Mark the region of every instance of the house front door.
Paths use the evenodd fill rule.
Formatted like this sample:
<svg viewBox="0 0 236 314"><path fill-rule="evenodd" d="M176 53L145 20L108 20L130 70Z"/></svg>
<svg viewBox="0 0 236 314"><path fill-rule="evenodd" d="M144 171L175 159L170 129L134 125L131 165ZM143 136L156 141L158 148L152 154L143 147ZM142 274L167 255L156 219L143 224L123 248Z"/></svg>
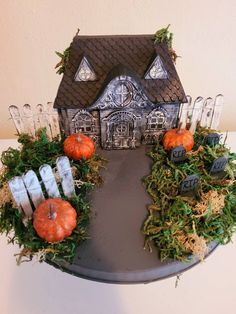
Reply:
<svg viewBox="0 0 236 314"><path fill-rule="evenodd" d="M113 144L113 148L129 148L131 144L133 133L132 126L126 121L125 121L118 123L114 124L113 129L113 134L112 138Z"/></svg>
<svg viewBox="0 0 236 314"><path fill-rule="evenodd" d="M106 125L105 130L106 128L106 138L105 142L102 146L107 149L123 149L134 148L140 145L140 139L137 122L137 117L133 114L127 111L118 111L111 114L105 119Z"/></svg>

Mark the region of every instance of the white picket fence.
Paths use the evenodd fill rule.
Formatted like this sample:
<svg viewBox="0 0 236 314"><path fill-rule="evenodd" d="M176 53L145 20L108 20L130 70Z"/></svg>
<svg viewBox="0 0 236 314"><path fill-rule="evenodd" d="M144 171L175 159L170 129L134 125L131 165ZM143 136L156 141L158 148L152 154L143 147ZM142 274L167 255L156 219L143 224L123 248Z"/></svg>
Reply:
<svg viewBox="0 0 236 314"><path fill-rule="evenodd" d="M31 135L31 136L35 138L37 130L41 128L45 128L49 139L53 139L60 134L59 120L57 110L53 108L53 102L49 102L45 105L39 104L33 108L29 104L25 104L22 109L14 105L9 106L9 110L10 114L13 121L18 134L27 133Z"/></svg>
<svg viewBox="0 0 236 314"><path fill-rule="evenodd" d="M61 197L59 190L58 184L62 184L61 185L64 195L70 198L75 194L75 187L73 178L72 171L68 157L62 156L57 158L56 163L56 173L59 178L60 183L57 182L55 174L51 166L46 164L41 166L39 169L39 171L41 178L40 182L34 171L30 170L23 175L12 178L9 182L9 187L20 212L22 212L27 221L32 215L35 208L37 208L40 203L46 199L41 188L41 184L43 184L46 190L48 198L52 198ZM31 204L33 204L33 209Z"/></svg>
<svg viewBox="0 0 236 314"><path fill-rule="evenodd" d="M53 108L53 102L49 102L45 105L39 104L33 109L29 104L25 104L22 109L21 109L14 105L10 106L9 109L11 117L14 122L18 134L27 133L35 137L37 130L44 127L50 140L61 134L60 133L59 120L57 110ZM191 96L187 96L188 102L181 104L179 114L179 122L182 126L182 128L188 127L192 133L194 133L198 124L203 127L204 127L216 130L219 125L221 112L223 107L224 99L221 93L214 98L209 97L205 99L200 96L193 100Z"/></svg>
<svg viewBox="0 0 236 314"><path fill-rule="evenodd" d="M205 99L200 96L193 101L191 96L187 96L188 103L181 104L179 115L179 125L181 122L182 128L189 127L190 131L194 133L198 124L202 127L211 128L209 129L217 130L220 122L220 117L224 103L224 99L222 94L218 94L214 99L210 97Z"/></svg>

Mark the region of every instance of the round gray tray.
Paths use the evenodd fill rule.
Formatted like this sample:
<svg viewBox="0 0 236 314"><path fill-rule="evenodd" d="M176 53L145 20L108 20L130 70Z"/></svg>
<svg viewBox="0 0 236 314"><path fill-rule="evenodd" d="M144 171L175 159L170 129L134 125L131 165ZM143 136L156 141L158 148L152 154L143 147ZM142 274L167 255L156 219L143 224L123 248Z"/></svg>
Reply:
<svg viewBox="0 0 236 314"><path fill-rule="evenodd" d="M64 263L56 264L50 261L49 263L65 271L74 275L92 280L114 283L141 283L153 281L161 279L178 274L190 268L199 262L194 259L188 263L177 262L172 260L162 262L158 259L158 255L156 249L151 253L143 248L144 242L144 236L141 231L142 224L147 216L147 205L151 203L151 199L146 192L141 180L146 175L150 173L151 159L146 156L147 147L143 146L135 150L109 151L99 151L99 153L109 161L106 168L103 172L104 183L102 187L94 190L91 196L92 214L89 233L91 238L78 247L76 256L72 264ZM216 245L214 243L209 246L209 253L215 249Z"/></svg>

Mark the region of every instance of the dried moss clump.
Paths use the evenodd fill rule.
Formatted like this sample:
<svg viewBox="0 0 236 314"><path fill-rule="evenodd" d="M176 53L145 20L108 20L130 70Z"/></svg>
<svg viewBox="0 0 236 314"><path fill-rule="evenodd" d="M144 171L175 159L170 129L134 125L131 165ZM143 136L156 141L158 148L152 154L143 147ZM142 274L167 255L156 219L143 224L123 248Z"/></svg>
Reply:
<svg viewBox="0 0 236 314"><path fill-rule="evenodd" d="M222 244L228 243L231 239L232 235L236 228L236 183L235 179L236 169L235 163L233 162L236 158L235 154L230 153L229 149L223 144L219 144L212 147L205 144L205 136L211 131L203 129L199 129L195 134L195 145L192 151L187 154L187 158L184 162L177 164L172 163L160 143L149 154L153 161L152 169L150 174L144 178L144 183L147 191L151 197L153 202L148 208L148 216L143 226L143 231L146 238L146 244L150 246L151 241L157 247L161 261L169 258L184 261L190 260L192 254L202 260L207 251L207 245L212 241ZM198 174L200 177L200 185L194 197L188 197L180 195L179 191L181 183L185 177L192 174ZM214 160L222 156L227 156L229 160L223 177L213 177L208 173Z"/></svg>

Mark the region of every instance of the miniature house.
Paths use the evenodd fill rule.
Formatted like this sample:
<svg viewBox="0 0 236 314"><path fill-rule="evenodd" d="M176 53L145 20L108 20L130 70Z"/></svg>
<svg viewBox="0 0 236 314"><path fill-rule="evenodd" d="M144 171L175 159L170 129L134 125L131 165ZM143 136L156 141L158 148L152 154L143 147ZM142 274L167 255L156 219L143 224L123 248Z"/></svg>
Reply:
<svg viewBox="0 0 236 314"><path fill-rule="evenodd" d="M168 49L166 43L154 44L153 35L102 36L80 36L76 35L70 47L69 59L53 106L58 109L61 129L67 134L82 132L91 137L104 149L121 149L138 147L141 143L148 144L155 142L165 130L176 126L180 104L186 101L186 97Z"/></svg>

